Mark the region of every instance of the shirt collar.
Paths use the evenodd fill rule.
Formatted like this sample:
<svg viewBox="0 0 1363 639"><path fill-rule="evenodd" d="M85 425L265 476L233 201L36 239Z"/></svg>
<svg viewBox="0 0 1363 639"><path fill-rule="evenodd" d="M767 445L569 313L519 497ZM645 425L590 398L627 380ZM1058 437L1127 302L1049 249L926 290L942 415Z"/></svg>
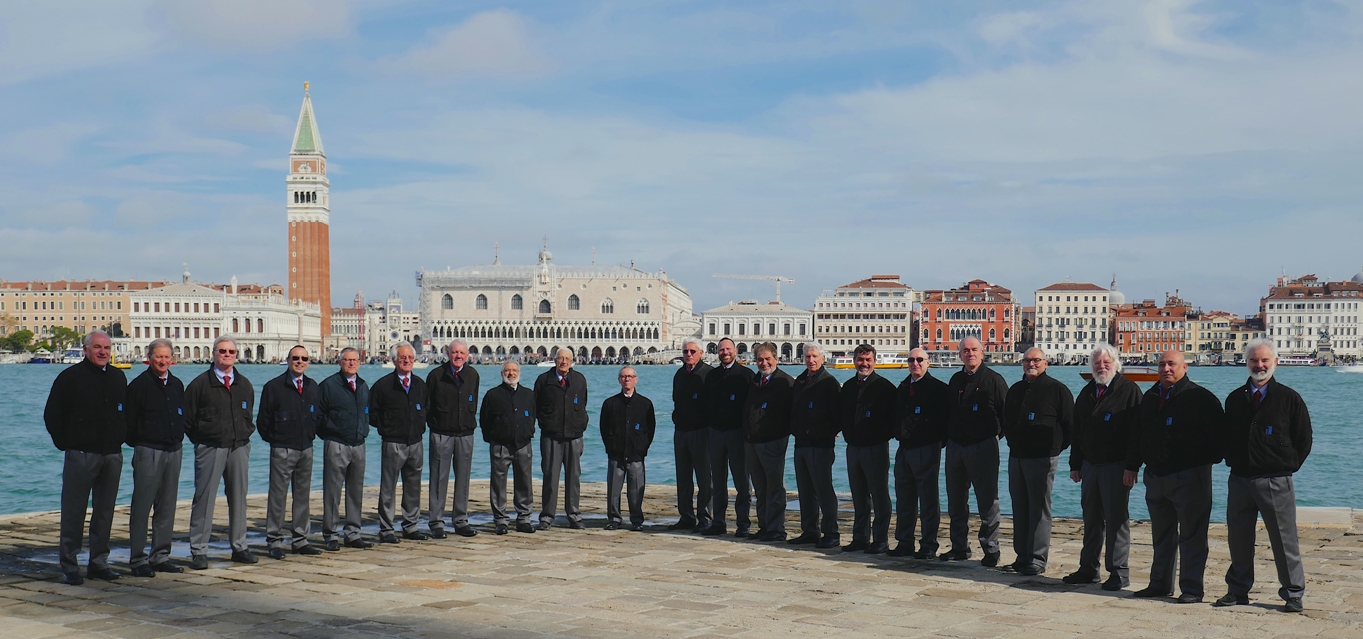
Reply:
<svg viewBox="0 0 1363 639"><path fill-rule="evenodd" d="M234 367L225 372L213 365L212 369L218 380L221 383L226 375L232 375L235 379L235 371Z"/></svg>

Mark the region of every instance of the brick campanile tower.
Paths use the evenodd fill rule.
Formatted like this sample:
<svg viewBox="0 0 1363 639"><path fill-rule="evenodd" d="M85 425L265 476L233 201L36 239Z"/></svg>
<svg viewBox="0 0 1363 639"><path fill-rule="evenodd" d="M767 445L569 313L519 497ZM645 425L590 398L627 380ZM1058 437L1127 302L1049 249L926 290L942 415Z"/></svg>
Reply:
<svg viewBox="0 0 1363 639"><path fill-rule="evenodd" d="M321 313L321 330L323 338L331 334L331 326L329 232L329 182L326 176L326 160L306 82L305 93L290 154L290 170L287 178L288 256L288 282L287 295L291 299L320 305Z"/></svg>

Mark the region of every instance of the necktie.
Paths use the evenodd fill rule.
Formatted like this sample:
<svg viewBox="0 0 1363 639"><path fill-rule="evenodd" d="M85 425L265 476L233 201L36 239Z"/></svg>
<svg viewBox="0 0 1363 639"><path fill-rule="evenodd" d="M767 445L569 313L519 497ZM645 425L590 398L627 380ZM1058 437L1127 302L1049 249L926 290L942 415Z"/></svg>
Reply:
<svg viewBox="0 0 1363 639"><path fill-rule="evenodd" d="M1261 389L1257 389L1253 391L1251 401L1251 405L1254 410L1258 410L1261 406L1262 398Z"/></svg>
<svg viewBox="0 0 1363 639"><path fill-rule="evenodd" d="M761 380L760 387L765 387L769 379L768 377L763 377Z"/></svg>
<svg viewBox="0 0 1363 639"><path fill-rule="evenodd" d="M354 381L353 379L348 381L349 386L352 393L356 392L357 388L356 387L355 379Z"/></svg>
<svg viewBox="0 0 1363 639"><path fill-rule="evenodd" d="M166 388L168 385L168 377L164 378L160 378L163 388Z"/></svg>
<svg viewBox="0 0 1363 639"><path fill-rule="evenodd" d="M1170 398L1171 394L1172 388L1166 388L1160 385L1160 395L1159 408L1162 410L1167 400Z"/></svg>
<svg viewBox="0 0 1363 639"><path fill-rule="evenodd" d="M303 393L303 382L302 378L296 378L296 384L297 390L301 397Z"/></svg>
<svg viewBox="0 0 1363 639"><path fill-rule="evenodd" d="M1096 391L1095 395L1096 399L1100 399L1105 392L1106 386L1101 384L1096 387Z"/></svg>
<svg viewBox="0 0 1363 639"><path fill-rule="evenodd" d="M461 374L457 369L453 374L454 381L457 387L462 387L462 379Z"/></svg>
<svg viewBox="0 0 1363 639"><path fill-rule="evenodd" d="M909 396L912 397L915 395L915 382L910 382L909 392Z"/></svg>
<svg viewBox="0 0 1363 639"><path fill-rule="evenodd" d="M231 381L231 375L223 375L223 383L225 387L230 393Z"/></svg>
<svg viewBox="0 0 1363 639"><path fill-rule="evenodd" d="M566 388L567 384L567 381L566 376L559 378L561 388L567 389Z"/></svg>
<svg viewBox="0 0 1363 639"><path fill-rule="evenodd" d="M410 377L402 377L402 384L405 391L409 391L410 387Z"/></svg>

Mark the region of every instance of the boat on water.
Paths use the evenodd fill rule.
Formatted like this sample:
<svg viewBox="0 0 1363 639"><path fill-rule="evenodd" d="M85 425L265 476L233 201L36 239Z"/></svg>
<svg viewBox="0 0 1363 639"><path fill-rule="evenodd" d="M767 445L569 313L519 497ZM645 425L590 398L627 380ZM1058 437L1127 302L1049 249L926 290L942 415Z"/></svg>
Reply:
<svg viewBox="0 0 1363 639"><path fill-rule="evenodd" d="M552 360L545 360L535 364L536 367L545 368L553 368L557 364Z"/></svg>
<svg viewBox="0 0 1363 639"><path fill-rule="evenodd" d="M1338 372L1353 373L1363 373L1363 364L1353 364L1349 365L1336 367Z"/></svg>
<svg viewBox="0 0 1363 639"><path fill-rule="evenodd" d="M1159 373L1157 369L1146 367L1124 367L1121 372L1124 377L1134 382L1143 383L1155 382L1159 380ZM1080 376L1086 381L1092 380L1092 373L1087 371L1081 371Z"/></svg>
<svg viewBox="0 0 1363 639"><path fill-rule="evenodd" d="M1314 357L1296 356L1286 356L1278 358L1278 366L1317 366L1317 361Z"/></svg>
<svg viewBox="0 0 1363 639"><path fill-rule="evenodd" d="M878 354L875 369L904 369L908 368L908 360L907 356L884 354ZM853 357L842 356L834 358L833 365L833 369L855 369Z"/></svg>

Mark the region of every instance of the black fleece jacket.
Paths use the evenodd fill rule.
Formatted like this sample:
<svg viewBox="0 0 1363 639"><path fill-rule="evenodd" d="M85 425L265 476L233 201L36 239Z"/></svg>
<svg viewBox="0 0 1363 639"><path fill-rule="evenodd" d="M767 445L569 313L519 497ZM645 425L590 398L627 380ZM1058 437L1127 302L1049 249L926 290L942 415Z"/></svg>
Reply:
<svg viewBox="0 0 1363 639"><path fill-rule="evenodd" d="M1213 436L1221 430L1224 413L1221 403L1211 392L1193 382L1186 376L1173 385L1171 397L1161 402L1162 383L1157 383L1144 394L1132 444L1128 449L1126 468L1135 472L1143 464L1147 466L1147 471L1157 476L1163 476L1204 465L1218 463L1223 457Z"/></svg>
<svg viewBox="0 0 1363 639"><path fill-rule="evenodd" d="M1084 462L1094 464L1125 463L1133 431L1139 418L1142 393L1137 384L1118 373L1104 391L1101 398L1096 397L1097 383L1091 380L1080 392L1075 404L1074 415L1075 422L1069 464L1071 471L1080 472Z"/></svg>
<svg viewBox="0 0 1363 639"><path fill-rule="evenodd" d="M855 375L842 385L840 396L841 429L848 446L871 446L887 442L894 437L896 389L893 383L873 371L863 382Z"/></svg>
<svg viewBox="0 0 1363 639"><path fill-rule="evenodd" d="M608 458L628 463L643 461L653 440L656 429L656 417L653 404L648 398L636 392L630 397L626 397L622 392L606 399L602 406L599 421L599 428Z"/></svg>
<svg viewBox="0 0 1363 639"><path fill-rule="evenodd" d="M684 365L678 368L673 378L673 389L672 396L674 409L672 415L675 432L689 432L707 428L705 384L707 376L714 369L703 362L699 362L691 371Z"/></svg>
<svg viewBox="0 0 1363 639"><path fill-rule="evenodd" d="M164 386L154 371L148 368L127 386L125 410L127 425L126 443L131 447L141 446L169 452L181 450L185 434L185 389L181 380L168 370Z"/></svg>
<svg viewBox="0 0 1363 639"><path fill-rule="evenodd" d="M929 370L917 382L913 382L911 376L906 377L897 390L896 418L898 422L897 437L901 447L912 449L934 444L944 448L948 438L947 423L951 406L948 384L931 375Z"/></svg>
<svg viewBox="0 0 1363 639"><path fill-rule="evenodd" d="M205 371L191 381L186 390L185 426L187 435L191 442L214 447L234 449L247 445L256 428L252 420L255 398L253 386L247 377L234 367L231 374L231 386L230 390L220 381L212 368Z"/></svg>
<svg viewBox="0 0 1363 639"><path fill-rule="evenodd" d="M1246 479L1291 475L1300 469L1312 449L1313 435L1309 412L1303 400L1296 391L1269 378L1261 405L1257 410L1252 407L1251 397L1252 387L1249 382L1229 394L1225 401L1225 417L1222 430L1217 439L1221 443L1232 474Z"/></svg>
<svg viewBox="0 0 1363 639"><path fill-rule="evenodd" d="M86 359L63 370L53 382L44 411L44 422L55 446L62 451L72 450L100 454L113 454L121 452L127 429L124 407L127 384L124 372L110 365L99 367Z"/></svg>
<svg viewBox="0 0 1363 639"><path fill-rule="evenodd" d="M840 386L837 380L824 367L811 374L807 369L794 380L791 426L794 435L796 448L808 447L833 448L840 429L838 408L839 404Z"/></svg>
<svg viewBox="0 0 1363 639"><path fill-rule="evenodd" d="M1002 418L1008 387L1002 375L982 364L973 376L962 369L954 374L950 380L948 394L951 405L948 421L948 431L949 439L964 447L990 439L1002 437Z"/></svg>
<svg viewBox="0 0 1363 639"><path fill-rule="evenodd" d="M754 375L749 381L747 394L743 408L743 425L746 441L750 443L765 443L790 437L794 379L788 374L778 368L774 371L765 385L761 384L761 375Z"/></svg>
<svg viewBox="0 0 1363 639"><path fill-rule="evenodd" d="M1030 381L1025 378L1014 384L1007 394L1004 415L1004 430L1009 446L1009 456L1021 459L1049 458L1057 456L1070 445L1073 420L1074 402L1071 391L1062 383L1043 372Z"/></svg>

